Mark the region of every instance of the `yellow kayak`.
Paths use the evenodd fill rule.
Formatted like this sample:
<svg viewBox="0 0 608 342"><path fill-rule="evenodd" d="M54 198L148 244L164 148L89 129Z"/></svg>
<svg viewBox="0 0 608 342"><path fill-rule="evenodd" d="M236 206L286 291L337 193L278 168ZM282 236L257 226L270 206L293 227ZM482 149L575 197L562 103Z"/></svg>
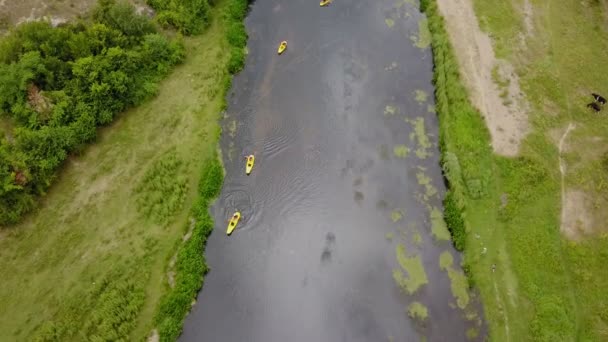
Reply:
<svg viewBox="0 0 608 342"><path fill-rule="evenodd" d="M227 229L227 235L230 235L235 228L241 216L240 211L239 213L238 211L234 213L229 222Z"/></svg>
<svg viewBox="0 0 608 342"><path fill-rule="evenodd" d="M320 2L320 6L322 7L326 6L331 3L331 0L323 0Z"/></svg>
<svg viewBox="0 0 608 342"><path fill-rule="evenodd" d="M246 173L248 176L251 172L255 162L255 158L254 155L249 155L247 158L246 169Z"/></svg>
<svg viewBox="0 0 608 342"><path fill-rule="evenodd" d="M279 55L283 53L286 50L287 46L287 41L282 41L279 46L278 49L278 53Z"/></svg>

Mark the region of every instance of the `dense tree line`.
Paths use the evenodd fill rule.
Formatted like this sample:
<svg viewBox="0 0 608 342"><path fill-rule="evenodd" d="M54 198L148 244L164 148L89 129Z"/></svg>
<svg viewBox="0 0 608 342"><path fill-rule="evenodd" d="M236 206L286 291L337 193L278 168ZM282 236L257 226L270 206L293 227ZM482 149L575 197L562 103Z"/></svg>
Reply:
<svg viewBox="0 0 608 342"><path fill-rule="evenodd" d="M110 123L118 112L138 104L156 92L158 81L177 63L184 58L184 49L179 41L172 41L159 34L155 25L149 18L137 14L131 5L110 0L100 0L98 5L87 19L56 27L45 21L25 23L13 29L0 43L0 129L3 133L0 140L0 224L13 223L34 206L36 197L47 190L60 166L69 154L95 139L97 126Z"/></svg>

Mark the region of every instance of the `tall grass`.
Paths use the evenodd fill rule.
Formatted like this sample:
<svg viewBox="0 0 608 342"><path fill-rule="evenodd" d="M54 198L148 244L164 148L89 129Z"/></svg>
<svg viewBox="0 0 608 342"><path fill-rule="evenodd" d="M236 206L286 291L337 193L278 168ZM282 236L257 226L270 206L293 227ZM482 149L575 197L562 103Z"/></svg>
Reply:
<svg viewBox="0 0 608 342"><path fill-rule="evenodd" d="M479 112L471 105L466 91L460 80L458 65L444 27L443 19L438 12L437 6L434 0L421 0L421 10L427 15L431 39L434 62L434 78L436 107L440 122L440 146L442 154L441 160L442 166L449 188L444 200L445 218L456 248L462 251L465 247L468 230L465 221L468 199L478 199L488 195L493 169L492 152L489 146L489 133Z"/></svg>
<svg viewBox="0 0 608 342"><path fill-rule="evenodd" d="M223 169L216 154L210 160L206 161L202 171L199 186L199 197L193 206L191 214L194 224L191 236L178 251L175 267L175 284L162 298L156 313L155 321L161 341L175 341L181 332L183 320L190 309L192 302L202 285L203 276L207 272L208 268L203 257L204 249L208 235L213 231L214 223L208 212L209 205L220 192L223 179Z"/></svg>
<svg viewBox="0 0 608 342"><path fill-rule="evenodd" d="M214 225L213 220L209 214L208 208L213 199L219 195L223 180L223 169L218 156L216 155L211 159L204 163L199 184L199 197L192 209L191 215L195 222L191 237L179 248L175 266L175 282L174 287L169 289L162 299L158 307L155 322L159 336L161 341L175 341L181 333L184 318L188 314L192 303L202 285L204 275L208 270L203 254L208 235L212 232ZM230 47L230 57L226 66L228 73L224 82L224 97L230 87L231 81L230 75L237 73L244 67L245 57L245 48L247 41L247 35L243 21L248 9L248 0L226 0L228 3L222 16L223 24L226 28L226 39Z"/></svg>

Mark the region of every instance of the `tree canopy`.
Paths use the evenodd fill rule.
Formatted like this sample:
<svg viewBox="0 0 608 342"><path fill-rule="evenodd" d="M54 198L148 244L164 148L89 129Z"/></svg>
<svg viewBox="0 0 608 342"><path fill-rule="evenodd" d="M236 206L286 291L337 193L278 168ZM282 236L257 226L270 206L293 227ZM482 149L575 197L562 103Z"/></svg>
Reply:
<svg viewBox="0 0 608 342"><path fill-rule="evenodd" d="M25 23L16 27L0 41L0 131L4 133L0 137L0 224L13 223L34 206L36 197L47 190L60 166L70 154L96 138L96 128L111 122L119 112L136 105L155 94L159 80L176 64L184 59L184 48L178 40L170 40L160 34L152 20L136 13L131 5L110 0L101 0L88 19L53 27L49 22L41 21ZM196 1L183 1L187 5Z"/></svg>

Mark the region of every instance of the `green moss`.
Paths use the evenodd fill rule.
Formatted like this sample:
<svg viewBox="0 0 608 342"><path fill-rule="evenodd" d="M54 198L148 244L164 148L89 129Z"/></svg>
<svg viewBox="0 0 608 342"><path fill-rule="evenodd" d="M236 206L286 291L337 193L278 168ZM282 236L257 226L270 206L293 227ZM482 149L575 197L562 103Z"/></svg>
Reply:
<svg viewBox="0 0 608 342"><path fill-rule="evenodd" d="M397 260L401 268L393 270L393 277L397 284L406 292L411 295L417 291L421 287L428 284L428 279L423 265L420 256L417 255L409 258L406 253L405 246L399 243L396 248ZM405 276L402 271L406 272Z"/></svg>

